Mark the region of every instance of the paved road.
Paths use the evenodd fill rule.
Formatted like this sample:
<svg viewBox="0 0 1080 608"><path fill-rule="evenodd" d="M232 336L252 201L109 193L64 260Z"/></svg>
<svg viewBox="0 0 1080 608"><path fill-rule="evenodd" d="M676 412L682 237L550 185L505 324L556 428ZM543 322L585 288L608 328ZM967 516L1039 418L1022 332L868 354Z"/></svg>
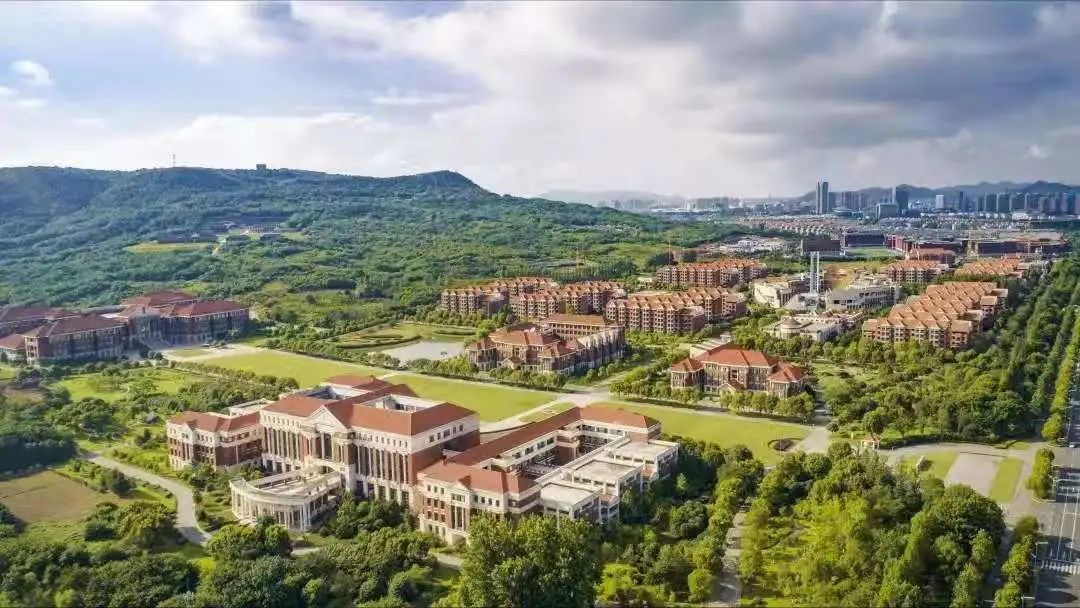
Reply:
<svg viewBox="0 0 1080 608"><path fill-rule="evenodd" d="M144 469L113 460L95 453L88 453L80 457L86 460L103 467L116 470L128 476L165 489L175 497L177 504L177 528L184 538L192 543L203 545L209 540L210 535L200 528L196 515L194 497L191 489L182 483L150 472Z"/></svg>
<svg viewBox="0 0 1080 608"><path fill-rule="evenodd" d="M1046 542L1037 553L1036 606L1080 606L1080 447L1063 447L1055 449L1055 463L1058 470L1054 501L1041 509L1040 521L1043 525L1043 538ZM1067 418L1065 437L1065 446L1080 445L1080 401L1074 388Z"/></svg>

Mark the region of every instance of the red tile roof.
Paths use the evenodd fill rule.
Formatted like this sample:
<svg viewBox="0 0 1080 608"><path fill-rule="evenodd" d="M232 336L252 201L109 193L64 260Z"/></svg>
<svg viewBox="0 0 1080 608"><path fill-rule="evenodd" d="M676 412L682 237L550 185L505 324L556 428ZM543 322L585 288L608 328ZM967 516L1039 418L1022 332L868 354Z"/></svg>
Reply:
<svg viewBox="0 0 1080 608"><path fill-rule="evenodd" d="M192 317L223 313L244 310L248 310L248 306L237 302L226 300L203 300L189 303L172 305L162 310L164 315L174 317Z"/></svg>
<svg viewBox="0 0 1080 608"><path fill-rule="evenodd" d="M761 367L772 368L778 360L759 351L743 349L733 345L724 345L708 351L696 357L699 361L716 363L722 365L746 367Z"/></svg>
<svg viewBox="0 0 1080 608"><path fill-rule="evenodd" d="M390 383L380 380L372 376L350 375L337 375L326 379L325 383L359 389L376 390L387 387L392 386Z"/></svg>
<svg viewBox="0 0 1080 608"><path fill-rule="evenodd" d="M544 333L534 326L530 325L522 325L493 332L488 336L493 342L523 346L545 346L561 341L559 337L552 334Z"/></svg>
<svg viewBox="0 0 1080 608"><path fill-rule="evenodd" d="M288 395L265 407L262 411L284 414L301 417L306 417L326 404L335 402L334 400L318 398L304 395L295 394L293 395Z"/></svg>
<svg viewBox="0 0 1080 608"><path fill-rule="evenodd" d="M768 381L795 383L802 380L805 376L805 372L801 368L785 363L779 365L778 369L767 377Z"/></svg>
<svg viewBox="0 0 1080 608"><path fill-rule="evenodd" d="M0 323L7 323L40 320L52 320L79 315L79 314L62 308L50 307L23 307L11 306L0 308Z"/></svg>
<svg viewBox="0 0 1080 608"><path fill-rule="evenodd" d="M701 362L692 358L688 358L677 362L671 366L670 370L673 371L687 373L698 371L704 368Z"/></svg>
<svg viewBox="0 0 1080 608"><path fill-rule="evenodd" d="M168 423L186 425L192 428L211 432L236 430L256 425L259 421L259 413L255 412L238 416L229 416L208 412L186 411L168 418Z"/></svg>
<svg viewBox="0 0 1080 608"><path fill-rule="evenodd" d="M99 315L86 315L82 316L64 318L26 332L25 336L34 337L46 337L63 335L96 330L124 327L126 323L120 320L103 317Z"/></svg>
<svg viewBox="0 0 1080 608"><path fill-rule="evenodd" d="M420 475L431 479L448 483L460 483L469 489L491 492L501 494L506 493L519 494L537 486L534 481L526 477L446 461L442 461L420 471Z"/></svg>
<svg viewBox="0 0 1080 608"><path fill-rule="evenodd" d="M11 334L0 339L0 349L4 350L25 351L25 340L22 334Z"/></svg>

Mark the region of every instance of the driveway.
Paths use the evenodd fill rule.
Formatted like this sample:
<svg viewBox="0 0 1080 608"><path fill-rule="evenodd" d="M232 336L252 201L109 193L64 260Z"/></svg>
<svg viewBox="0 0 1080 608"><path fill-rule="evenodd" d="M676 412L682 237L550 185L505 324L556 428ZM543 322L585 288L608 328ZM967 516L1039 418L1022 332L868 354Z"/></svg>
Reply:
<svg viewBox="0 0 1080 608"><path fill-rule="evenodd" d="M211 535L200 528L196 515L194 497L190 488L178 481L157 475L144 469L113 460L92 452L79 456L83 459L100 466L118 471L129 477L163 488L175 497L177 505L177 528L186 541L203 546L209 539Z"/></svg>

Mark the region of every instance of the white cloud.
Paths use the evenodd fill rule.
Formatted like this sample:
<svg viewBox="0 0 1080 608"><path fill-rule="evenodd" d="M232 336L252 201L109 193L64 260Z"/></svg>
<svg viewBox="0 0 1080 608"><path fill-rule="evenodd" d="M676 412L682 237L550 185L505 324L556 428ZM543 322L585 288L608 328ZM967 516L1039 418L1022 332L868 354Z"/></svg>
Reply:
<svg viewBox="0 0 1080 608"><path fill-rule="evenodd" d="M41 64L31 60L23 59L12 62L10 68L12 72L21 77L24 82L31 86L49 86L53 84L49 71Z"/></svg>
<svg viewBox="0 0 1080 608"><path fill-rule="evenodd" d="M14 90L8 87L0 86L0 98L10 97L15 94Z"/></svg>
<svg viewBox="0 0 1080 608"><path fill-rule="evenodd" d="M96 117L77 117L69 120L68 122L73 126L82 127L103 128L108 125L108 121L102 118Z"/></svg>
<svg viewBox="0 0 1080 608"><path fill-rule="evenodd" d="M1045 148L1037 144L1031 144L1026 151L1026 156L1035 159L1046 159L1049 155L1049 151Z"/></svg>
<svg viewBox="0 0 1080 608"><path fill-rule="evenodd" d="M388 106L431 106L452 104L463 100L463 96L454 94L433 92L427 93L416 91L401 92L394 87L383 93L374 95L370 98L370 102L375 105Z"/></svg>
<svg viewBox="0 0 1080 608"><path fill-rule="evenodd" d="M27 98L26 97L17 99L12 102L13 106L20 109L35 109L40 108L46 105L47 101L41 98Z"/></svg>

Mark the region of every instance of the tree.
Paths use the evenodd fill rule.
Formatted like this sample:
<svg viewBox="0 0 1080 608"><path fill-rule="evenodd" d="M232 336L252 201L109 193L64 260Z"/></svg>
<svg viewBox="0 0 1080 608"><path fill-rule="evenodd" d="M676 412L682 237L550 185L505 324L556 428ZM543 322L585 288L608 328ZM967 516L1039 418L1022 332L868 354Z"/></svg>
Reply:
<svg viewBox="0 0 1080 608"><path fill-rule="evenodd" d="M704 504L698 501L691 500L671 510L669 517L669 530L679 538L684 539L691 539L697 537L706 527L708 523L706 508Z"/></svg>
<svg viewBox="0 0 1080 608"><path fill-rule="evenodd" d="M288 560L280 556L264 556L254 560L234 560L218 563L200 582L196 595L196 604L200 606L226 608L243 608L258 606L264 608L292 608L300 605L301 593L301 580L293 575L293 568Z"/></svg>
<svg viewBox="0 0 1080 608"><path fill-rule="evenodd" d="M1039 449L1036 455L1032 468L1032 472L1026 483L1026 487L1032 491L1035 496L1041 499L1047 499L1051 496L1053 489L1053 468L1054 454L1052 450L1044 447Z"/></svg>
<svg viewBox="0 0 1080 608"><path fill-rule="evenodd" d="M716 578L709 570L694 569L688 577L687 584L689 591L689 601L696 603L705 603L711 596L713 586Z"/></svg>
<svg viewBox="0 0 1080 608"><path fill-rule="evenodd" d="M166 507L160 503L140 502L134 502L122 509L119 518L118 531L121 537L141 548L150 548L173 539L176 535L174 514Z"/></svg>
<svg viewBox="0 0 1080 608"><path fill-rule="evenodd" d="M273 555L288 556L291 552L291 542L284 527L274 524L267 520L260 520L254 527L241 524L229 524L218 530L207 544L207 552L218 560L254 559L263 556Z"/></svg>
<svg viewBox="0 0 1080 608"><path fill-rule="evenodd" d="M547 517L531 516L512 522L482 515L471 520L470 541L465 553L458 587L451 601L463 606L522 605L548 607L565 606L592 607L600 573L597 537L591 525L584 521Z"/></svg>
<svg viewBox="0 0 1080 608"><path fill-rule="evenodd" d="M994 598L994 608L1022 608L1023 604L1023 594L1019 586L1013 582L1007 582L1003 587L996 592Z"/></svg>
<svg viewBox="0 0 1080 608"><path fill-rule="evenodd" d="M604 566L597 592L597 599L601 602L607 604L613 604L620 607L640 607L657 606L664 605L662 594L654 587L640 584L640 573L632 565L620 563L609 563Z"/></svg>
<svg viewBox="0 0 1080 608"><path fill-rule="evenodd" d="M174 554L143 554L126 560L109 562L92 570L89 581L82 595L82 606L149 606L156 605L175 595L193 589L197 578L197 570L185 557Z"/></svg>

